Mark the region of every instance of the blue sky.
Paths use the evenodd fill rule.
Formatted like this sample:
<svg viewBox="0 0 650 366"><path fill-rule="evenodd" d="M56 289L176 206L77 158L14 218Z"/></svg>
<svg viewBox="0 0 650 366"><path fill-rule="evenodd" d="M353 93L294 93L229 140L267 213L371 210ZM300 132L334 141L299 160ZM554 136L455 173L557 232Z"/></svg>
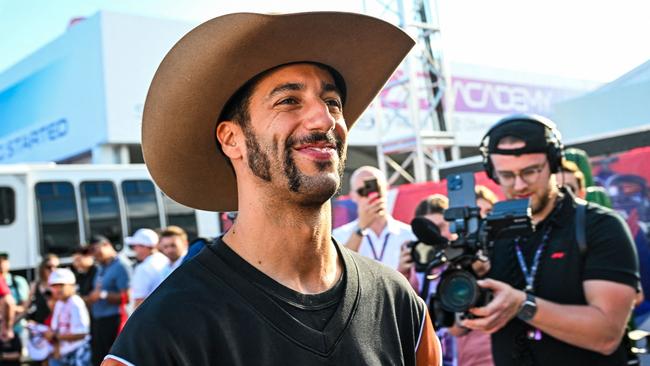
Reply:
<svg viewBox="0 0 650 366"><path fill-rule="evenodd" d="M587 80L610 81L650 59L650 23L646 20L650 11L650 2L645 0L489 0L438 0L441 27L446 61L469 63ZM223 1L195 0L177 1L169 0L0 0L0 73L7 68L64 32L70 19L74 17L91 15L101 9L188 21L197 23L221 14L237 11L276 12L322 10L363 11L363 1L370 5L376 0L330 0L326 2L286 0L272 2L255 0Z"/></svg>

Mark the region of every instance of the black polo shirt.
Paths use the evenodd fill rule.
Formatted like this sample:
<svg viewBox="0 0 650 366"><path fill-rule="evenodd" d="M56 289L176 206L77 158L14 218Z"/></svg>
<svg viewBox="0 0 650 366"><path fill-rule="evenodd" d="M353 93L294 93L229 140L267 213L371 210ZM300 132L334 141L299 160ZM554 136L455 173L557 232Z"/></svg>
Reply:
<svg viewBox="0 0 650 366"><path fill-rule="evenodd" d="M541 243L545 230L550 227L549 239L542 252L538 270L534 282L534 294L540 298L561 304L587 305L582 282L589 280L605 280L623 284L638 289L639 269L635 246L627 225L617 213L595 204L589 203L586 214L587 253L581 254L575 235L575 203L570 195L565 195L559 199L553 212L542 222L538 224L535 232L530 238L521 240L520 246L528 268L530 268L537 249ZM573 346L542 333L540 340L531 339L527 335L533 327L515 317L503 328L491 336L495 364L499 366L541 365L624 365L625 351L622 345L612 355L608 356ZM491 255L491 269L487 277L505 282L518 289L524 289L526 284L517 256L514 242L501 240L496 242Z"/></svg>

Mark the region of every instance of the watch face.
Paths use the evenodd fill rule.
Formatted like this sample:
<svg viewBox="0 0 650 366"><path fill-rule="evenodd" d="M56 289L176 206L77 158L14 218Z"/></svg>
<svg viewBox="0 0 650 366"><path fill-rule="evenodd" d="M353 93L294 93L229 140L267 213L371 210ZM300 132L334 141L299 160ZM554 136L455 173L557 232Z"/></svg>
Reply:
<svg viewBox="0 0 650 366"><path fill-rule="evenodd" d="M523 304L518 314L517 315L518 318L525 321L531 320L534 316L537 310L536 303L534 299L535 298L528 297Z"/></svg>

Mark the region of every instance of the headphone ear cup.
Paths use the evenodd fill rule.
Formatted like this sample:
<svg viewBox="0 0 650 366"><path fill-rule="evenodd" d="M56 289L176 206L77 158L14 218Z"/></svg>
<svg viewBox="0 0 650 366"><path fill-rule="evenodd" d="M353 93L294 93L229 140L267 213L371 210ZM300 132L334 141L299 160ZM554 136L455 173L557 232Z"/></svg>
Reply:
<svg viewBox="0 0 650 366"><path fill-rule="evenodd" d="M494 172L494 167L489 156L489 155L485 157L484 156L484 161L483 163L485 172L488 177L489 178L496 183L499 184L498 177L497 178Z"/></svg>
<svg viewBox="0 0 650 366"><path fill-rule="evenodd" d="M563 147L561 143L555 138L551 142L550 140L547 152L547 159L549 163L549 167L552 174L557 173L560 169L564 155ZM551 131L555 136L554 131Z"/></svg>

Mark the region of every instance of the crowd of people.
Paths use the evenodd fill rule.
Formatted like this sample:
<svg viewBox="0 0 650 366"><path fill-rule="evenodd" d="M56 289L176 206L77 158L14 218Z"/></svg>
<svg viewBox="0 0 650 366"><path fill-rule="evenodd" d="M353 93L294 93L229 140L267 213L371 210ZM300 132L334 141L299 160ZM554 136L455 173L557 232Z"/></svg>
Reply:
<svg viewBox="0 0 650 366"><path fill-rule="evenodd" d="M495 237L488 257L478 252L470 270L478 279L478 285L490 291L492 299L469 310L472 316L457 316L452 326L436 328L443 347L444 364L464 366L574 364L610 365L637 364L638 360L632 352L625 331L633 306L642 302L643 294L639 286L638 260L628 227L617 214L602 206L587 203L584 176L576 164L565 158L559 135L552 122L538 116L521 115L506 118L490 130L482 142L485 169L489 177L497 183L506 199L528 199L533 232L515 237ZM412 253L415 239L408 226L393 219L386 204L387 180L380 171L371 167L361 167L352 174L350 197L357 205L358 219L333 231L333 236L351 249L388 265L404 275L424 299L435 297L435 285L446 265L438 267L430 273L416 273ZM436 226L441 236L450 241L457 239L444 215L450 202L444 195L434 194L421 201L416 208L413 216L427 219ZM484 219L498 200L497 195L484 186L476 186L476 204ZM421 287L425 274L435 282L428 292ZM370 193L364 190L369 180L377 181L378 190ZM433 302L429 302L431 311L440 311Z"/></svg>
<svg viewBox="0 0 650 366"><path fill-rule="evenodd" d="M186 257L189 245L187 235L183 229L175 225L157 230L142 227L124 241L134 255L132 259L116 251L114 245L105 236L95 235L74 253L70 269L61 265L58 256L51 254L45 255L38 267L35 281L30 285L25 278L11 273L8 253L0 253L0 287L2 324L0 365L20 365L27 360L34 365L67 366L80 366L99 365L108 352L128 317Z"/></svg>

